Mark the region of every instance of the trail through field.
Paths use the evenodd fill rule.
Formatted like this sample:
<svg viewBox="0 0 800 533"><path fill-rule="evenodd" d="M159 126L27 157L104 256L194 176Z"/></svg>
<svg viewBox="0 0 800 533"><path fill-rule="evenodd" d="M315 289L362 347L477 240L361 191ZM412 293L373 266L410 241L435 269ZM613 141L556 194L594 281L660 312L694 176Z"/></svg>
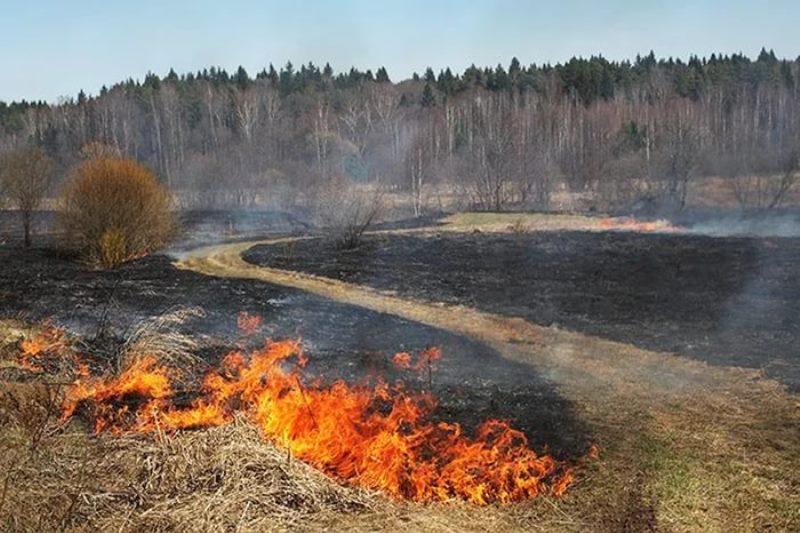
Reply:
<svg viewBox="0 0 800 533"><path fill-rule="evenodd" d="M610 341L558 328L539 326L521 318L504 316L467 307L415 300L384 291L310 274L254 265L241 258L243 252L258 244L278 244L292 239L276 239L219 245L197 249L176 262L176 267L214 276L252 279L299 289L333 300L396 316L472 338L491 346L509 359L534 365L552 380L576 394L587 388L595 395L598 387L611 387L618 393L627 393L661 401L664 395L670 396L691 394L697 390L727 380L738 381L757 380L759 372L743 369L720 369L676 355L643 350L627 344Z"/></svg>

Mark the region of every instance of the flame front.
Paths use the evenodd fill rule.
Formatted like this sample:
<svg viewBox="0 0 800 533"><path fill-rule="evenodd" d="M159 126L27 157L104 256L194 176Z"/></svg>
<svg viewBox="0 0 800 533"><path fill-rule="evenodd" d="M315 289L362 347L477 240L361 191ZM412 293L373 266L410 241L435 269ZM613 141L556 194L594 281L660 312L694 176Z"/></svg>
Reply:
<svg viewBox="0 0 800 533"><path fill-rule="evenodd" d="M63 412L65 419L80 411L93 418L95 432L147 432L215 426L230 422L240 412L260 428L264 437L331 476L362 487L385 491L393 496L422 502L461 499L477 504L518 502L546 493L561 495L572 480L571 471L548 455L539 455L528 446L527 436L499 420L488 420L479 426L474 437L466 436L459 424L429 421L437 400L429 393L409 391L401 384L390 385L382 380L371 386L352 386L340 380L327 386L318 381L305 382L301 369L305 361L298 341L267 342L263 348L248 354L236 351L224 358L218 369L206 375L197 398L181 406L174 385L175 370L158 364L152 357L141 357L117 376L81 378L68 390ZM438 350L428 350L419 357L428 364L440 355Z"/></svg>
<svg viewBox="0 0 800 533"><path fill-rule="evenodd" d="M621 231L630 231L646 233L679 233L685 231L685 228L674 225L666 220L641 221L634 218L624 217L613 218L612 217L600 219L600 227L606 230Z"/></svg>

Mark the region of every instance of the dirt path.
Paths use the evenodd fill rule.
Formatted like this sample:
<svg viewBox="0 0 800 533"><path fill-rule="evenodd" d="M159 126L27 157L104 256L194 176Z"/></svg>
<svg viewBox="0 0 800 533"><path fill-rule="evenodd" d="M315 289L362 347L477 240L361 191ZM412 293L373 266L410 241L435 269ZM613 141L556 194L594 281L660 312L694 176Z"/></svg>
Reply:
<svg viewBox="0 0 800 533"><path fill-rule="evenodd" d="M176 267L214 276L251 279L300 289L337 301L396 316L478 340L513 361L532 365L553 383L591 428L602 451L600 460L591 464L569 502L559 511L577 524L603 523L603 529L647 530L653 528L673 530L698 529L709 530L778 528L789 529L800 528L800 401L776 382L762 378L757 370L717 367L673 354L659 353L570 331L536 325L522 319L483 312L471 308L411 300L391 293L321 277L254 265L242 260L241 253L257 244L276 244L289 239L219 245L194 250L175 262Z"/></svg>
<svg viewBox="0 0 800 533"><path fill-rule="evenodd" d="M472 308L412 300L388 292L309 274L253 265L242 259L242 252L258 244L277 244L291 239L277 239L268 241L244 242L207 247L194 250L175 263L176 267L214 276L253 279L304 290L333 300L396 316L472 338L485 343L511 359L533 365L556 383L575 393L589 387L594 395L598 388L612 387L615 391L633 393L639 390L651 398L662 394L672 396L691 393L699 387L713 386L720 379L743 381L758 379L758 372L744 369L720 369L687 358L639 349L632 346L555 328L542 327L522 319L484 312Z"/></svg>

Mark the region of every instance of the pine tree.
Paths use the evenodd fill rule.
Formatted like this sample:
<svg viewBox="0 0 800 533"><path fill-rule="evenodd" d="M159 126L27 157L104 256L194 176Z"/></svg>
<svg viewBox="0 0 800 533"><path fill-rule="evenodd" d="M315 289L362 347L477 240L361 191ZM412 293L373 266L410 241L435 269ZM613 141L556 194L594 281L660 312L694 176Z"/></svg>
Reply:
<svg viewBox="0 0 800 533"><path fill-rule="evenodd" d="M385 67L381 66L376 73L376 81L379 83L390 83L391 81L389 77L388 73Z"/></svg>
<svg viewBox="0 0 800 533"><path fill-rule="evenodd" d="M236 73L235 78L234 76L236 86L241 90L247 89L251 82L250 78L243 66L239 66Z"/></svg>

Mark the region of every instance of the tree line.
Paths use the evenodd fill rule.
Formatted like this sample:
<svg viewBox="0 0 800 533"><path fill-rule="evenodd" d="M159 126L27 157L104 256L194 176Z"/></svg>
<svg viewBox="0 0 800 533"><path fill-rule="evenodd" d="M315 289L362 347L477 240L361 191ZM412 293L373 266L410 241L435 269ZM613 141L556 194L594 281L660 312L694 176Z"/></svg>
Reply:
<svg viewBox="0 0 800 533"><path fill-rule="evenodd" d="M561 64L523 65L517 60L491 68L468 67L463 73L429 69L404 81L392 81L386 69L335 73L330 65L270 66L252 76L241 66L233 74L217 67L180 75L173 71L162 77L152 74L104 88L94 97L83 93L53 105L41 102L0 103L0 151L38 147L62 170L73 167L96 144L147 164L189 206L230 206L272 201L291 206L308 202L335 182L376 184L405 195L417 215L433 204L444 191L460 205L499 210L516 207L549 209L554 191L565 190L585 196L587 208L622 208L643 199L678 210L687 203L691 181L702 176L724 177L743 205L778 206L795 183L800 143L800 60L778 59L772 51L762 50L755 60L741 54L659 60L652 52L633 61L610 61L602 57L574 58Z"/></svg>

